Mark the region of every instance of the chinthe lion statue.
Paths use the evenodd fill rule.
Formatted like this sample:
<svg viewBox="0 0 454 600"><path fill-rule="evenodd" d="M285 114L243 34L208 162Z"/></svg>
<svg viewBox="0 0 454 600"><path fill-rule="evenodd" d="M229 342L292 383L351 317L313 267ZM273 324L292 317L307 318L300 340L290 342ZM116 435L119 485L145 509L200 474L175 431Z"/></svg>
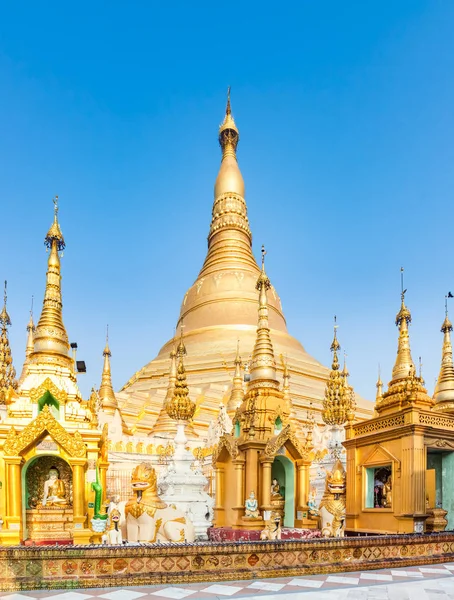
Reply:
<svg viewBox="0 0 454 600"><path fill-rule="evenodd" d="M126 503L125 508L126 525L128 542L170 543L183 542L193 542L195 538L194 526L185 514L174 507L168 505L160 499L157 493L157 478L155 470L151 463L141 463L134 470L132 474L131 483L135 496Z"/></svg>
<svg viewBox="0 0 454 600"><path fill-rule="evenodd" d="M261 531L260 536L260 540L281 540L281 515L278 513L273 511L270 516L269 520L265 521L266 525L264 530Z"/></svg>
<svg viewBox="0 0 454 600"><path fill-rule="evenodd" d="M325 491L319 506L319 510L321 523L321 532L323 537L344 537L346 509L346 474L343 465L338 459L333 467L332 471L328 471L326 476Z"/></svg>

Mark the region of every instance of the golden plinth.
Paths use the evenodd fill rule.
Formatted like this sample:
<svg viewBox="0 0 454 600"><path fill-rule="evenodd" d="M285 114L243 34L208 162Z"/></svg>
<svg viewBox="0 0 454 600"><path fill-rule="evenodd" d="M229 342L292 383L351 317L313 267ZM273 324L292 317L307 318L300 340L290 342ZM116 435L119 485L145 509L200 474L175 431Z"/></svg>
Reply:
<svg viewBox="0 0 454 600"><path fill-rule="evenodd" d="M448 512L441 508L433 508L426 511L429 516L426 520L425 525L427 533L434 532L440 532L445 530L448 523L447 519L445 518Z"/></svg>
<svg viewBox="0 0 454 600"><path fill-rule="evenodd" d="M29 539L36 542L49 541L72 541L73 519L73 512L72 508L37 508L26 510L26 525Z"/></svg>

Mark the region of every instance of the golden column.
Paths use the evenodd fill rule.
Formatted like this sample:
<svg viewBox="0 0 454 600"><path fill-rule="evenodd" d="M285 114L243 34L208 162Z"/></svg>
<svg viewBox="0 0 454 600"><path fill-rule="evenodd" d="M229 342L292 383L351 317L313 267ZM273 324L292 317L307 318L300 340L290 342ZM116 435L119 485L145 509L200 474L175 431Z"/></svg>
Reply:
<svg viewBox="0 0 454 600"><path fill-rule="evenodd" d="M271 474L273 459L271 458L260 458L261 466L261 503L262 501L261 510L263 511L267 511L272 509L271 502Z"/></svg>
<svg viewBox="0 0 454 600"><path fill-rule="evenodd" d="M215 473L215 508L214 506L215 515L214 524L218 527L223 526L225 517L223 504L224 502L224 469L218 466L214 469Z"/></svg>
<svg viewBox="0 0 454 600"><path fill-rule="evenodd" d="M7 466L7 480L6 484L7 492L7 498L6 517L8 529L17 531L18 543L20 541L22 526L22 508L21 485L21 469L22 457L5 457L5 462Z"/></svg>
<svg viewBox="0 0 454 600"><path fill-rule="evenodd" d="M244 481L244 475L245 463L244 459L237 459L233 461L235 467L235 471L236 499L237 507L243 509L245 500Z"/></svg>
<svg viewBox="0 0 454 600"><path fill-rule="evenodd" d="M70 463L73 471L73 516L75 529L82 529L85 521L86 490L85 489L85 467L87 463L86 459L70 459ZM78 526L77 524L82 524Z"/></svg>
<svg viewBox="0 0 454 600"><path fill-rule="evenodd" d="M301 513L296 520L295 525L297 527L307 526L309 521L308 506L307 502L309 493L309 470L311 462L304 458L296 461L297 475L298 486L297 487L297 499L296 497L297 512Z"/></svg>

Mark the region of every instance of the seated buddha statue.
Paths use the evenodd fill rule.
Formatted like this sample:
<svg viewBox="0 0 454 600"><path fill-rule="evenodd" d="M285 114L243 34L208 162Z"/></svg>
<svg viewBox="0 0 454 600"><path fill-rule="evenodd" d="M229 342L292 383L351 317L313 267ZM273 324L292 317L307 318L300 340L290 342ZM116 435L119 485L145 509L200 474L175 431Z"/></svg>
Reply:
<svg viewBox="0 0 454 600"><path fill-rule="evenodd" d="M271 500L281 500L284 498L283 497L280 493L280 486L277 479L275 477L272 481L271 490Z"/></svg>
<svg viewBox="0 0 454 600"><path fill-rule="evenodd" d="M49 471L48 478L44 484L44 491L42 503L42 507L55 506L63 506L67 505L66 492L64 482L60 479L58 470L56 467L52 467Z"/></svg>
<svg viewBox="0 0 454 600"><path fill-rule="evenodd" d="M260 518L260 513L258 509L258 504L257 500L253 491L251 491L249 498L246 499L245 506L245 517L254 518Z"/></svg>

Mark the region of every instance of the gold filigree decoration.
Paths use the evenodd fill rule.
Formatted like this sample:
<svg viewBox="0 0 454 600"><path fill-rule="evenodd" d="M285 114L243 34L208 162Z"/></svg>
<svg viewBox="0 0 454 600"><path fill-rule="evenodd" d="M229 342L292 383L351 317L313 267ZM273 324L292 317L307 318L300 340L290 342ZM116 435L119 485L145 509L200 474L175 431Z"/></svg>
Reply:
<svg viewBox="0 0 454 600"><path fill-rule="evenodd" d="M278 435L272 437L268 442L263 452L264 456L271 458L275 456L278 451L289 441L290 441L296 452L299 456L293 458L306 458L312 449L312 445L306 440L305 446L302 446L294 432L290 424L287 424Z"/></svg>
<svg viewBox="0 0 454 600"><path fill-rule="evenodd" d="M18 456L28 447L39 439L46 431L58 445L59 444L67 453L70 457L84 458L86 455L86 446L78 430L72 435L65 430L55 418L52 414L48 405L45 405L43 409L35 420L25 427L20 433L16 433L15 428L11 428L4 444L3 450L5 456Z"/></svg>
<svg viewBox="0 0 454 600"><path fill-rule="evenodd" d="M238 440L232 436L228 434L224 434L220 439L218 443L213 452L212 458L212 462L213 466L215 466L224 447L226 449L233 459L237 458L239 453L238 444Z"/></svg>
<svg viewBox="0 0 454 600"><path fill-rule="evenodd" d="M50 378L46 378L42 384L38 387L30 390L30 398L32 402L36 404L43 395L48 392L61 404L66 404L68 397L66 390L61 390L54 384Z"/></svg>

